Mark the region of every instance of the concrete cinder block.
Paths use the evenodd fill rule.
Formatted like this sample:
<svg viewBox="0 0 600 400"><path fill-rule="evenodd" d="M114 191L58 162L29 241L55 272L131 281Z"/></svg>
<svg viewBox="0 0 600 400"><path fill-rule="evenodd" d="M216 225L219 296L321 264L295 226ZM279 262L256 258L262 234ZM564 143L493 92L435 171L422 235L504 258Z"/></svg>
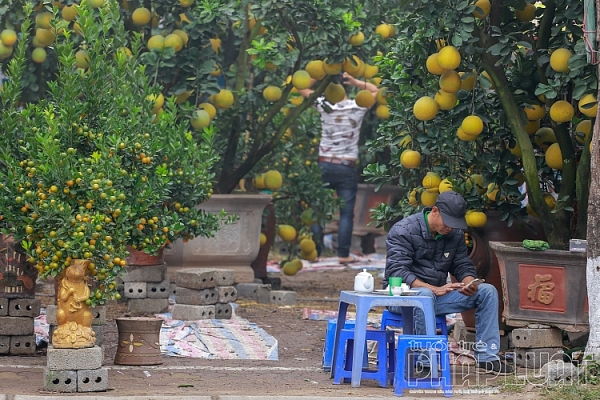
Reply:
<svg viewBox="0 0 600 400"><path fill-rule="evenodd" d="M100 369L86 370L77 370L77 392L91 392L106 391L108 388L108 368L98 368Z"/></svg>
<svg viewBox="0 0 600 400"><path fill-rule="evenodd" d="M54 371L57 370L63 371L68 370L80 370L97 369L101 367L103 359L103 350L98 346L88 348L74 349L62 349L49 345L47 351L47 368Z"/></svg>
<svg viewBox="0 0 600 400"><path fill-rule="evenodd" d="M0 336L0 355L8 354L10 349L10 336Z"/></svg>
<svg viewBox="0 0 600 400"><path fill-rule="evenodd" d="M124 285L124 294L126 298L131 299L143 299L147 297L147 282L126 282Z"/></svg>
<svg viewBox="0 0 600 400"><path fill-rule="evenodd" d="M522 328L512 330L512 342L516 348L536 348L563 347L562 331L557 328L544 328L540 329Z"/></svg>
<svg viewBox="0 0 600 400"><path fill-rule="evenodd" d="M211 319L215 318L215 305L197 305L175 304L172 311L172 317L174 320L193 321L207 319Z"/></svg>
<svg viewBox="0 0 600 400"><path fill-rule="evenodd" d="M127 304L128 304L128 312L144 313L149 314L162 313L168 311L169 302L168 299L130 299Z"/></svg>
<svg viewBox="0 0 600 400"><path fill-rule="evenodd" d="M236 288L237 293L237 297L242 298L252 299L257 300L257 290L263 284L255 283L239 283L233 286Z"/></svg>
<svg viewBox="0 0 600 400"><path fill-rule="evenodd" d="M237 298L237 290L232 286L219 286L221 287L217 287L218 295L218 303L226 304L225 303L235 302Z"/></svg>
<svg viewBox="0 0 600 400"><path fill-rule="evenodd" d="M234 284L234 276L235 274L233 270L221 269L215 269L215 275L217 282L217 286L230 286Z"/></svg>
<svg viewBox="0 0 600 400"><path fill-rule="evenodd" d="M167 270L167 263L162 263L164 264L149 266L126 266L126 273L123 274L122 279L123 282L162 282L165 278Z"/></svg>
<svg viewBox="0 0 600 400"><path fill-rule="evenodd" d="M93 315L92 326L97 325L105 325L106 323L106 306L98 306L91 309Z"/></svg>
<svg viewBox="0 0 600 400"><path fill-rule="evenodd" d="M44 383L44 387L47 391L54 392L77 392L77 372L74 370L50 370L45 367L43 377Z"/></svg>
<svg viewBox="0 0 600 400"><path fill-rule="evenodd" d="M264 284L258 286L256 292L256 299L258 303L267 304L271 303L271 292L272 290L270 285L264 285Z"/></svg>
<svg viewBox="0 0 600 400"><path fill-rule="evenodd" d="M176 295L177 287L176 283L172 282L171 281L169 288L169 295Z"/></svg>
<svg viewBox="0 0 600 400"><path fill-rule="evenodd" d="M28 335L26 336L11 336L10 341L10 349L9 353L12 355L34 355L36 352L36 335Z"/></svg>
<svg viewBox="0 0 600 400"><path fill-rule="evenodd" d="M16 298L14 299L10 299L9 303L8 314L9 316L18 317L27 317L34 318L40 315L41 301L38 299Z"/></svg>
<svg viewBox="0 0 600 400"><path fill-rule="evenodd" d="M563 352L562 348L514 348L514 359L517 366L535 369L537 369L551 361L556 360L562 360L563 356Z"/></svg>
<svg viewBox="0 0 600 400"><path fill-rule="evenodd" d="M7 316L8 314L8 298L0 298L0 316Z"/></svg>
<svg viewBox="0 0 600 400"><path fill-rule="evenodd" d="M176 303L180 304L197 305L212 305L217 303L219 298L218 288L211 288L199 290L177 287L177 293L175 299Z"/></svg>
<svg viewBox="0 0 600 400"><path fill-rule="evenodd" d="M15 336L19 336L32 335L34 332L34 318L26 317L13 317L10 316L6 317L0 317L0 335Z"/></svg>
<svg viewBox="0 0 600 400"><path fill-rule="evenodd" d="M170 294L170 281L168 278L159 283L149 282L147 284L147 298L168 298Z"/></svg>
<svg viewBox="0 0 600 400"><path fill-rule="evenodd" d="M57 325L56 312L57 314L57 306L55 305L49 305L47 306L46 307L46 320L49 325Z"/></svg>
<svg viewBox="0 0 600 400"><path fill-rule="evenodd" d="M227 303L225 304L221 303L217 303L219 304L215 304L215 317L213 318L220 319L230 319L232 316L232 308L231 304Z"/></svg>
<svg viewBox="0 0 600 400"><path fill-rule="evenodd" d="M272 290L270 293L270 303L278 305L292 305L296 304L297 300L297 296L296 292L292 291L278 291Z"/></svg>
<svg viewBox="0 0 600 400"><path fill-rule="evenodd" d="M212 288L217 286L217 282L215 269L210 268L198 268L188 269L190 268L176 271L176 283L179 288L202 289Z"/></svg>
<svg viewBox="0 0 600 400"><path fill-rule="evenodd" d="M95 333L96 341L96 346L102 346L103 342L104 334L104 325L92 325L92 328Z"/></svg>

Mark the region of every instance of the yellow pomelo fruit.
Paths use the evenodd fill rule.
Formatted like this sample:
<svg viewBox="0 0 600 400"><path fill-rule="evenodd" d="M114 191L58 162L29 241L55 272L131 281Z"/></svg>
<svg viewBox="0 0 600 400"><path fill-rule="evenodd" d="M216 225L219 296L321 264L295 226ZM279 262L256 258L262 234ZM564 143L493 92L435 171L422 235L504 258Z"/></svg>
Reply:
<svg viewBox="0 0 600 400"><path fill-rule="evenodd" d="M167 35L164 40L164 47L170 47L174 48L175 52L178 52L183 48L184 44L182 38L178 35L174 33L170 33L172 34Z"/></svg>
<svg viewBox="0 0 600 400"><path fill-rule="evenodd" d="M210 115L205 110L197 109L193 111L191 120L190 121L192 126L196 129L202 129L209 126L211 121Z"/></svg>
<svg viewBox="0 0 600 400"><path fill-rule="evenodd" d="M15 31L11 29L4 29L0 34L0 40L4 45L8 47L12 46L16 43L17 39L17 35Z"/></svg>
<svg viewBox="0 0 600 400"><path fill-rule="evenodd" d="M313 60L306 64L305 70L309 73L310 77L317 80L321 80L325 78L326 75L323 64L323 61L319 60Z"/></svg>
<svg viewBox="0 0 600 400"><path fill-rule="evenodd" d="M327 59L326 58L323 62L323 68L324 72L328 75L336 75L340 73L342 69L342 63L327 63Z"/></svg>
<svg viewBox="0 0 600 400"><path fill-rule="evenodd" d="M401 165L406 168L411 169L418 168L421 163L421 155L418 151L412 150L406 150L401 153L400 160Z"/></svg>
<svg viewBox="0 0 600 400"><path fill-rule="evenodd" d="M36 15L35 20L36 27L39 28L50 29L51 27L51 21L53 17L53 14L49 12L41 12Z"/></svg>
<svg viewBox="0 0 600 400"><path fill-rule="evenodd" d="M491 10L491 4L489 0L478 0L475 4L475 6L482 10L481 11L477 10L473 11L473 16L474 16L479 19L485 19L489 14Z"/></svg>
<svg viewBox="0 0 600 400"><path fill-rule="evenodd" d="M490 201L496 201L497 195L499 191L499 189L495 183L490 183L487 188L486 193L487 196Z"/></svg>
<svg viewBox="0 0 600 400"><path fill-rule="evenodd" d="M364 35L363 33L359 31L359 32L353 35L351 35L348 41L353 46L359 46L363 44L365 39Z"/></svg>
<svg viewBox="0 0 600 400"><path fill-rule="evenodd" d="M297 234L296 230L293 226L282 224L284 225L279 225L278 230L278 234L281 238L282 240L290 242L296 239Z"/></svg>
<svg viewBox="0 0 600 400"><path fill-rule="evenodd" d="M193 94L193 90L189 90L191 91L185 91L179 94L175 95L175 98L176 104L180 104L186 102L189 97Z"/></svg>
<svg viewBox="0 0 600 400"><path fill-rule="evenodd" d="M434 192L425 191L421 193L421 197L420 200L422 204L423 205L427 207L431 207L435 206L436 201L439 194L440 193Z"/></svg>
<svg viewBox="0 0 600 400"><path fill-rule="evenodd" d="M210 43L213 50L216 54L219 54L219 52L221 44L221 39L217 38L213 38L209 39Z"/></svg>
<svg viewBox="0 0 600 400"><path fill-rule="evenodd" d="M535 134L540 127L540 120L532 120L534 121L529 121L525 127L526 131L529 135L531 135Z"/></svg>
<svg viewBox="0 0 600 400"><path fill-rule="evenodd" d="M447 45L447 41L446 43L445 39L440 38L440 39L435 40L436 48L438 52L439 50Z"/></svg>
<svg viewBox="0 0 600 400"><path fill-rule="evenodd" d="M478 137L478 135L468 135L463 131L461 127L460 126L457 130L457 138L458 136L459 140L466 141L473 141L477 139Z"/></svg>
<svg viewBox="0 0 600 400"><path fill-rule="evenodd" d="M437 60L438 60L438 53L434 53L429 56L426 61L426 67L429 73L436 75L441 75L447 70L441 67L440 67Z"/></svg>
<svg viewBox="0 0 600 400"><path fill-rule="evenodd" d="M360 107L368 108L372 107L375 103L376 101L373 95L369 90L365 89L361 90L356 94L355 99L356 104Z"/></svg>
<svg viewBox="0 0 600 400"><path fill-rule="evenodd" d="M157 95L151 94L147 96L147 100L148 100L154 103L152 109L153 112L155 112L159 109L164 105L164 97L162 93L160 93Z"/></svg>
<svg viewBox="0 0 600 400"><path fill-rule="evenodd" d="M549 208L553 210L556 209L556 201L554 197L549 193L545 192L544 194L543 192L543 198Z"/></svg>
<svg viewBox="0 0 600 400"><path fill-rule="evenodd" d="M434 99L428 96L423 96L416 101L413 107L413 113L417 119L423 121L427 121L433 119L436 115L438 111L438 105Z"/></svg>
<svg viewBox="0 0 600 400"><path fill-rule="evenodd" d="M179 0L180 5L183 7L190 7L194 2L194 0Z"/></svg>
<svg viewBox="0 0 600 400"><path fill-rule="evenodd" d="M484 185L484 179L482 175L480 174L473 174L468 178L467 183L472 187L474 186L479 194L484 194L487 190L485 186Z"/></svg>
<svg viewBox="0 0 600 400"><path fill-rule="evenodd" d="M574 109L572 105L568 102L564 100L559 100L551 106L549 114L551 119L556 122L559 123L569 122L574 116Z"/></svg>
<svg viewBox="0 0 600 400"><path fill-rule="evenodd" d="M480 228L484 226L487 222L487 218L486 214L480 211L471 211L466 214L465 218L467 225L468 226L472 228Z"/></svg>
<svg viewBox="0 0 600 400"><path fill-rule="evenodd" d="M597 100L595 95L591 94L586 94L579 100L578 104L578 108L581 113L591 118L596 117L597 111Z"/></svg>
<svg viewBox="0 0 600 400"><path fill-rule="evenodd" d="M80 50L76 52L75 57L76 58L75 65L78 68L84 68L82 69L88 68L91 62L88 52L85 50Z"/></svg>
<svg viewBox="0 0 600 400"><path fill-rule="evenodd" d="M292 79L292 84L296 89L301 90L309 88L311 84L311 77L309 73L307 71L303 70L298 70L293 74Z"/></svg>
<svg viewBox="0 0 600 400"><path fill-rule="evenodd" d="M316 220L312 209L309 208L304 210L301 214L300 218L303 224L308 225L312 225Z"/></svg>
<svg viewBox="0 0 600 400"><path fill-rule="evenodd" d="M308 238L300 241L300 250L305 253L312 253L316 248L316 244L312 239Z"/></svg>
<svg viewBox="0 0 600 400"><path fill-rule="evenodd" d="M365 67L364 63L356 55L352 55L352 59L346 58L343 63L343 70L352 76L356 78L360 76L364 73Z"/></svg>
<svg viewBox="0 0 600 400"><path fill-rule="evenodd" d="M234 97L232 92L226 89L221 89L219 93L215 95L214 101L214 105L218 108L223 109L227 109L231 107L233 105L234 101Z"/></svg>
<svg viewBox="0 0 600 400"><path fill-rule="evenodd" d="M422 185L426 190L439 191L439 186L442 180L439 176L439 175L434 172L428 172L424 178L422 180Z"/></svg>
<svg viewBox="0 0 600 400"><path fill-rule="evenodd" d="M383 39L385 39L389 38L392 34L392 28L387 24L381 24L376 27L375 32L376 34L381 35Z"/></svg>
<svg viewBox="0 0 600 400"><path fill-rule="evenodd" d="M461 87L461 82L460 75L456 71L452 70L448 70L443 73L440 77L439 82L440 89L446 92L451 93L456 93Z"/></svg>
<svg viewBox="0 0 600 400"><path fill-rule="evenodd" d="M275 190L279 189L282 185L283 181L282 176L279 171L275 170L269 170L268 172L264 174L264 180L266 189Z"/></svg>
<svg viewBox="0 0 600 400"><path fill-rule="evenodd" d="M585 144L587 141L591 132L592 128L591 120L581 120L576 127L575 131L582 134L584 136L576 135L575 138L579 144Z"/></svg>
<svg viewBox="0 0 600 400"><path fill-rule="evenodd" d="M547 148L545 155L545 160L548 166L553 169L562 170L563 165L562 153L558 143L554 143Z"/></svg>
<svg viewBox="0 0 600 400"><path fill-rule="evenodd" d="M367 64L365 62L365 70L363 74L362 73L362 77L366 79L370 79L374 77L379 71L378 67L373 65Z"/></svg>
<svg viewBox="0 0 600 400"><path fill-rule="evenodd" d="M180 29L175 29L173 32L173 34L175 34L181 38L184 47L187 46L189 40L189 36L188 35L184 30Z"/></svg>
<svg viewBox="0 0 600 400"><path fill-rule="evenodd" d="M451 70L456 69L460 65L461 57L459 51L453 46L444 46L438 53L437 60L437 64L442 68L446 70Z"/></svg>
<svg viewBox="0 0 600 400"><path fill-rule="evenodd" d="M346 97L346 93L344 88L341 84L333 83L333 82L328 84L328 85L324 92L324 96L327 101L332 104L337 103L341 101Z"/></svg>
<svg viewBox="0 0 600 400"><path fill-rule="evenodd" d="M73 26L73 31L77 34L81 36L82 36L83 32L83 31L80 25L76 22L75 22Z"/></svg>
<svg viewBox="0 0 600 400"><path fill-rule="evenodd" d="M520 148L519 144L515 141L513 148L512 146L511 148L509 143L507 146L508 148L511 153L512 154L518 158L522 158L521 148Z"/></svg>
<svg viewBox="0 0 600 400"><path fill-rule="evenodd" d="M303 265L302 261L298 258L296 258L290 261L290 263L296 267L297 271L298 271L302 270L303 266Z"/></svg>
<svg viewBox="0 0 600 400"><path fill-rule="evenodd" d="M534 143L539 146L542 146L543 144L552 143L556 143L556 138L555 133L552 128L546 127L541 127L535 134L534 139Z"/></svg>
<svg viewBox="0 0 600 400"><path fill-rule="evenodd" d="M568 49L564 48L560 48L553 51L550 57L550 65L553 70L560 73L565 73L569 71L568 62L573 53Z"/></svg>
<svg viewBox="0 0 600 400"><path fill-rule="evenodd" d="M381 87L378 91L376 96L376 100L378 104L383 105L387 105L387 97L389 97L389 95L386 87Z"/></svg>
<svg viewBox="0 0 600 400"><path fill-rule="evenodd" d="M520 9L516 8L515 11L515 15L518 20L524 22L532 21L535 17L535 13L536 9L535 5L531 4L532 3L527 3L524 9Z"/></svg>
<svg viewBox="0 0 600 400"><path fill-rule="evenodd" d="M261 232L260 235L260 246L262 246L267 242L267 238L265 234Z"/></svg>
<svg viewBox="0 0 600 400"><path fill-rule="evenodd" d="M87 3L91 8L99 8L103 6L104 4L104 0L88 0Z"/></svg>
<svg viewBox="0 0 600 400"><path fill-rule="evenodd" d="M312 261L316 259L318 257L318 253L316 249L313 252L309 253L300 252L300 257L308 261Z"/></svg>
<svg viewBox="0 0 600 400"><path fill-rule="evenodd" d="M264 174L259 174L254 177L254 185L256 189L263 189L265 188L264 177L265 179Z"/></svg>
<svg viewBox="0 0 600 400"><path fill-rule="evenodd" d="M141 7L134 10L131 17L134 24L139 26L144 25L150 23L152 16L151 11L144 7Z"/></svg>
<svg viewBox="0 0 600 400"><path fill-rule="evenodd" d="M524 107L524 110L526 114L529 121L541 120L546 114L545 106L543 105L536 104L532 104L529 106Z"/></svg>
<svg viewBox="0 0 600 400"><path fill-rule="evenodd" d="M263 96L265 100L272 102L278 101L281 97L282 96L282 92L280 88L276 86L267 86L263 91Z"/></svg>
<svg viewBox="0 0 600 400"><path fill-rule="evenodd" d="M490 82L491 86L490 90L495 90L496 88L496 86L494 82L491 77L487 71L483 71L481 74L482 77L489 82Z"/></svg>
<svg viewBox="0 0 600 400"><path fill-rule="evenodd" d="M208 74L214 77L221 75L221 71L220 67L216 64L214 64L214 69Z"/></svg>
<svg viewBox="0 0 600 400"><path fill-rule="evenodd" d="M164 40L165 38L161 35L155 35L149 38L147 45L148 49L152 51L153 49L162 50L164 47Z"/></svg>
<svg viewBox="0 0 600 400"><path fill-rule="evenodd" d="M470 72L466 77L462 77L465 75L465 72L459 72L459 76L461 77L461 85L460 89L468 91L472 91L474 87L477 76L476 72L474 69L471 74Z"/></svg>
<svg viewBox="0 0 600 400"><path fill-rule="evenodd" d="M408 200L408 204L414 207L416 207L419 203L416 196L417 196L417 191L418 190L414 189L409 193Z"/></svg>
<svg viewBox="0 0 600 400"><path fill-rule="evenodd" d="M71 21L75 20L75 19L78 14L78 13L76 9L73 5L69 6L65 6L61 11L62 16L64 20L69 21Z"/></svg>
<svg viewBox="0 0 600 400"><path fill-rule="evenodd" d="M211 120L214 118L215 118L217 111L215 107L210 103L206 103L206 102L198 105L198 109L199 109L203 110L207 112Z"/></svg>
<svg viewBox="0 0 600 400"><path fill-rule="evenodd" d="M474 115L470 115L465 118L461 124L461 128L466 135L472 136L476 136L480 134L483 130L484 126L483 122L479 116Z"/></svg>
<svg viewBox="0 0 600 400"><path fill-rule="evenodd" d="M37 63L42 63L45 61L47 54L45 49L41 48L35 48L32 52L32 60Z"/></svg>
<svg viewBox="0 0 600 400"><path fill-rule="evenodd" d="M290 261L288 261L283 264L282 269L281 269L284 275L289 276L293 276L297 274L298 270L297 266L293 263Z"/></svg>
<svg viewBox="0 0 600 400"><path fill-rule="evenodd" d="M451 191L453 190L453 186L452 182L448 179L446 178L440 182L438 189L439 193L442 193L447 191Z"/></svg>
<svg viewBox="0 0 600 400"><path fill-rule="evenodd" d="M455 107L457 103L457 98L456 94L452 93L448 93L442 90L440 90L435 94L434 99L438 105L440 110L449 110Z"/></svg>
<svg viewBox="0 0 600 400"><path fill-rule="evenodd" d="M384 105L378 105L376 108L375 113L378 118L385 120L389 118L390 116L390 111L388 107Z"/></svg>
<svg viewBox="0 0 600 400"><path fill-rule="evenodd" d="M409 146L412 142L412 137L405 131L403 131L399 133L400 140L398 143L398 147L403 148Z"/></svg>
<svg viewBox="0 0 600 400"><path fill-rule="evenodd" d="M55 35L53 31L51 29L39 28L37 30L36 28L36 33L35 38L37 38L41 46L42 47L47 46L53 43L55 39Z"/></svg>

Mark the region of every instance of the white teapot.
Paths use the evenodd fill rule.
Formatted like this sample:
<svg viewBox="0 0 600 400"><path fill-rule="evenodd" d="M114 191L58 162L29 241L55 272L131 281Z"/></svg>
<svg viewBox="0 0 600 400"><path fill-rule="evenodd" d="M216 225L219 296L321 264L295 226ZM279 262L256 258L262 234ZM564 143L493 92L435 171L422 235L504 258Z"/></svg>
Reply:
<svg viewBox="0 0 600 400"><path fill-rule="evenodd" d="M365 293L369 293L373 292L374 288L374 279L372 275L368 273L366 269L363 269L363 272L358 273L355 277L354 286L354 291L359 292Z"/></svg>

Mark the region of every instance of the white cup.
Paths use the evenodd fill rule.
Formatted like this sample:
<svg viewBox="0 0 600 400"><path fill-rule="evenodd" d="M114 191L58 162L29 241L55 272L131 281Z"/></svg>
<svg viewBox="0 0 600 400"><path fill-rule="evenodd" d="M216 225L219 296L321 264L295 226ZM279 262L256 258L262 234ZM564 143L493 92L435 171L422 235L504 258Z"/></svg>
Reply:
<svg viewBox="0 0 600 400"><path fill-rule="evenodd" d="M406 283L401 284L402 292L408 291L410 290L410 286Z"/></svg>
<svg viewBox="0 0 600 400"><path fill-rule="evenodd" d="M401 286L394 286L390 288L392 295L401 295L403 291L404 291L402 286L404 285L404 284Z"/></svg>

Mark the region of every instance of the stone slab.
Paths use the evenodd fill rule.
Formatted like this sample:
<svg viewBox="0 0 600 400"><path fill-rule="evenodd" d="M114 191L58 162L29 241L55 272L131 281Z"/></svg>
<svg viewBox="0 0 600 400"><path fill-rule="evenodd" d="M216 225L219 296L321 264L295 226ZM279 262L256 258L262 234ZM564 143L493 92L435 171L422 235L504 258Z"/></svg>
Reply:
<svg viewBox="0 0 600 400"><path fill-rule="evenodd" d="M279 291L271 290L270 295L270 303L272 304L285 306L286 305L292 305L296 304L297 300L297 295L295 291L285 291L281 290Z"/></svg>
<svg viewBox="0 0 600 400"><path fill-rule="evenodd" d="M216 287L198 290L178 287L176 297L175 295L175 300L177 304L199 305L212 305L217 303L219 298L218 290Z"/></svg>
<svg viewBox="0 0 600 400"><path fill-rule="evenodd" d="M532 329L530 328L519 328L512 331L512 342L516 348L547 348L562 347L563 341L562 333L561 329L555 328Z"/></svg>
<svg viewBox="0 0 600 400"><path fill-rule="evenodd" d="M258 303L265 304L269 304L271 301L271 292L272 290L270 285L266 285L264 284L257 287L256 294L256 299Z"/></svg>
<svg viewBox="0 0 600 400"><path fill-rule="evenodd" d="M8 298L0 298L0 316L7 316L8 314Z"/></svg>
<svg viewBox="0 0 600 400"><path fill-rule="evenodd" d="M219 286L218 288L217 286L218 296L218 303L227 304L225 303L235 302L237 299L237 291L235 287L231 286Z"/></svg>
<svg viewBox="0 0 600 400"><path fill-rule="evenodd" d="M25 336L10 336L10 349L9 353L12 355L34 355L36 352L36 335L29 335Z"/></svg>
<svg viewBox="0 0 600 400"><path fill-rule="evenodd" d="M170 281L168 278L159 283L151 282L147 282L147 289L146 293L148 298L169 298L170 294Z"/></svg>
<svg viewBox="0 0 600 400"><path fill-rule="evenodd" d="M227 304L219 303L215 305L215 317L213 318L220 319L230 319L232 316L232 305L228 303Z"/></svg>
<svg viewBox="0 0 600 400"><path fill-rule="evenodd" d="M562 360L563 356L563 352L562 348L514 348L514 358L516 366L537 369L551 361L559 359Z"/></svg>
<svg viewBox="0 0 600 400"><path fill-rule="evenodd" d="M77 392L77 372L74 370L50 370L45 367L43 376L44 387L47 391L54 392Z"/></svg>
<svg viewBox="0 0 600 400"><path fill-rule="evenodd" d="M108 368L98 368L100 369L86 370L77 370L77 392L91 392L106 391L108 388Z"/></svg>
<svg viewBox="0 0 600 400"><path fill-rule="evenodd" d="M57 325L57 318L56 320L57 307L56 305L47 305L46 308L46 320L49 325Z"/></svg>
<svg viewBox="0 0 600 400"><path fill-rule="evenodd" d="M162 313L168 311L169 302L168 299L147 299L129 299L127 304L127 308L128 312L132 312L141 313L151 314Z"/></svg>
<svg viewBox="0 0 600 400"><path fill-rule="evenodd" d="M235 280L235 271L227 269L215 269L215 275L217 282L217 286L230 286L234 284Z"/></svg>
<svg viewBox="0 0 600 400"><path fill-rule="evenodd" d="M126 271L121 278L123 282L161 282L165 279L167 270L167 263L157 265L149 266L127 266Z"/></svg>
<svg viewBox="0 0 600 400"><path fill-rule="evenodd" d="M10 336L0 336L0 355L4 355L9 354L10 346Z"/></svg>
<svg viewBox="0 0 600 400"><path fill-rule="evenodd" d="M29 317L34 318L40 315L41 302L39 299L19 298L11 299L9 302L8 313L9 316L18 317Z"/></svg>
<svg viewBox="0 0 600 400"><path fill-rule="evenodd" d="M103 358L103 350L98 346L88 348L76 349L59 349L49 344L47 351L47 368L54 371L58 370L62 371L69 370L80 370L97 369L102 366Z"/></svg>
<svg viewBox="0 0 600 400"><path fill-rule="evenodd" d="M147 282L124 282L124 296L129 299L143 299L147 297Z"/></svg>
<svg viewBox="0 0 600 400"><path fill-rule="evenodd" d="M29 317L16 317L7 316L3 317L0 317L0 335L17 336L21 336L30 335L34 333L34 319Z"/></svg>
<svg viewBox="0 0 600 400"><path fill-rule="evenodd" d="M208 319L212 319L215 318L215 305L197 305L175 304L172 311L172 318L175 320L192 321Z"/></svg>
<svg viewBox="0 0 600 400"><path fill-rule="evenodd" d="M259 287L263 286L263 284L257 283L239 283L233 286L236 288L237 293L237 297L241 298L252 299L257 300L257 291Z"/></svg>
<svg viewBox="0 0 600 400"><path fill-rule="evenodd" d="M199 268L188 268L176 271L176 283L179 288L200 289L205 289L217 286L217 282L215 269Z"/></svg>

